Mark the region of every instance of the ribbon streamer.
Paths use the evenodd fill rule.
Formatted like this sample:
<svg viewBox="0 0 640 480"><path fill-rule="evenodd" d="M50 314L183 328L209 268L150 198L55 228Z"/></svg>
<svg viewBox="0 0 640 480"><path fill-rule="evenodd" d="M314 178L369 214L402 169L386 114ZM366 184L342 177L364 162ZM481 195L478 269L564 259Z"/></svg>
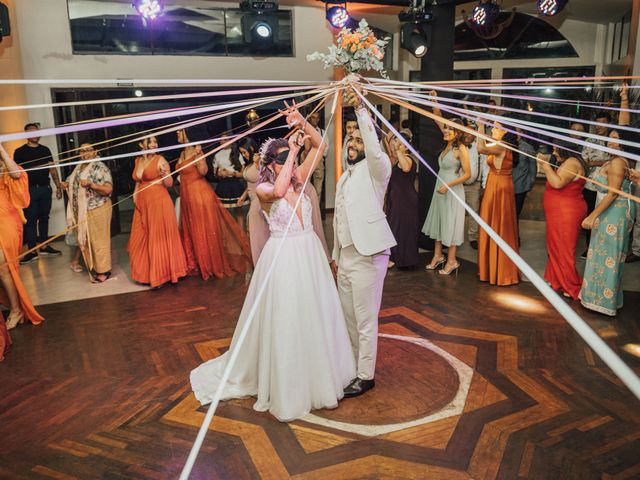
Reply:
<svg viewBox="0 0 640 480"><path fill-rule="evenodd" d="M75 106L98 105L121 103L147 102L152 101L171 100L203 98L223 96L245 95L259 93L307 90L315 89L319 88L320 84L305 86L293 86L286 88L276 88L278 87L267 88L217 91L213 92L200 92L180 94L150 96L142 97L125 97L114 99L88 100L82 101L64 102L20 105L0 107L0 111L21 110L25 110L45 108L57 108Z"/></svg>
<svg viewBox="0 0 640 480"><path fill-rule="evenodd" d="M148 188L161 183L167 178L177 174L184 169L208 157L229 146L236 141L263 127L281 117L282 113L279 113L272 118L266 120L244 132L233 139L228 141L209 152L205 153L173 171L141 188L137 193L141 192ZM51 237L32 248L23 252L17 257L13 261L19 260L25 256L36 251L62 237L71 230L77 227L79 223L70 226L60 233ZM318 100L331 93L326 93L323 91L310 98L303 101L297 106L303 106ZM128 200L133 198L133 194L125 197L121 200L111 205L110 209ZM6 265L6 261L0 268Z"/></svg>
<svg viewBox="0 0 640 480"><path fill-rule="evenodd" d="M16 140L22 140L35 136L33 135L45 136L76 132L139 123L149 121L175 117L178 112L167 112L147 115L142 115L132 120L128 119L119 119L103 121L91 122L85 124L65 126L36 130L28 132L22 132L0 135L0 142L4 142ZM225 105L215 105L217 106L193 108L187 111L184 115L193 115L222 110ZM247 100L226 104L234 107L241 106L250 106L256 103L256 100ZM278 101L282 96L271 97L272 101ZM291 97L288 94L285 98Z"/></svg>
<svg viewBox="0 0 640 480"><path fill-rule="evenodd" d="M298 208L304 194L302 192L298 197L289 219L283 236L280 240L276 252L267 272L265 279L258 291L255 301L251 307L244 325L239 335L234 348L229 351L229 357L225 366L220 382L209 406L189 455L180 476L180 480L188 480L197 457L206 436L206 434L215 414L231 372L237 359L239 352L255 316L258 305L263 295L281 252L284 245L284 241L288 234L292 221L296 217ZM324 143L331 122L335 113L337 103L335 97L330 118L321 142ZM311 177L314 170L311 170L305 179L301 191L303 192ZM318 150L313 160L315 164L319 160L318 156L321 152ZM335 95L339 95L340 90L336 90Z"/></svg>
<svg viewBox="0 0 640 480"><path fill-rule="evenodd" d="M560 314L632 392L640 400L640 379L631 368L618 357L615 353L561 297L515 252L473 209L452 190L447 191L464 207L467 212L487 233L499 247ZM413 147L410 143L406 141L359 91L355 90L366 105L396 136L436 178L446 185L436 172Z"/></svg>
<svg viewBox="0 0 640 480"><path fill-rule="evenodd" d="M462 131L484 139L490 142L495 142L494 138L482 134L465 126L458 124L447 119L399 100L396 98L388 96L372 90L379 97L397 104L422 115L445 124L454 129ZM578 174L574 174L576 177L584 179L592 184L600 186L634 202L640 203L640 198L636 196L592 179ZM506 143L498 142L505 147L522 155L530 158L534 158L538 161L552 165L551 163L528 154ZM482 124L488 122L480 120ZM562 169L563 168L554 166L554 168ZM505 119L500 119L503 124ZM418 100L414 103L420 103ZM593 146L593 143L587 146ZM482 117L476 117L479 119Z"/></svg>

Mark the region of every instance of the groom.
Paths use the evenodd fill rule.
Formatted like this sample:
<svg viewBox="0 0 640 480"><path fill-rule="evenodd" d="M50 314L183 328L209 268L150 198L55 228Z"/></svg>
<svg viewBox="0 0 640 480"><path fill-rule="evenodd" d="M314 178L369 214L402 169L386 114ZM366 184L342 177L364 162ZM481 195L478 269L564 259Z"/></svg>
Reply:
<svg viewBox="0 0 640 480"><path fill-rule="evenodd" d="M353 106L356 112L358 127L350 136L347 142L347 168L339 180L336 189L335 213L333 222L334 240L332 268L337 278L338 290L357 366L357 376L344 390L345 398L361 395L375 386L374 378L377 350L378 322L383 286L389 259L390 247L395 246L396 242L387 222L383 207L386 190L391 174L391 165L388 157L382 150L371 118L357 93L351 89L347 96L347 105Z"/></svg>

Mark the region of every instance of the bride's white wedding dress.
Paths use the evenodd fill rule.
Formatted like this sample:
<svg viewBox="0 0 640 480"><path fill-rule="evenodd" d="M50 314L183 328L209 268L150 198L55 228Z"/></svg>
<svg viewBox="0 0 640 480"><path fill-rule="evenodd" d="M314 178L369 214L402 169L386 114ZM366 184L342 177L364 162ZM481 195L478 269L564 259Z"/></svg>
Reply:
<svg viewBox="0 0 640 480"><path fill-rule="evenodd" d="M230 352L237 348L237 340L281 242L284 243L256 311L255 315L223 393L222 399L258 396L253 408L258 411L268 411L281 421L290 421L305 415L314 409L335 408L343 395L343 389L355 376L355 363L335 283L321 243L313 229L311 203L304 193L301 201L302 223L296 213L286 238L284 233L293 209L285 197L272 204L268 217L271 236L267 242L256 266L231 344ZM197 399L203 404L211 403L230 354L226 353L201 365L191 372L191 385Z"/></svg>

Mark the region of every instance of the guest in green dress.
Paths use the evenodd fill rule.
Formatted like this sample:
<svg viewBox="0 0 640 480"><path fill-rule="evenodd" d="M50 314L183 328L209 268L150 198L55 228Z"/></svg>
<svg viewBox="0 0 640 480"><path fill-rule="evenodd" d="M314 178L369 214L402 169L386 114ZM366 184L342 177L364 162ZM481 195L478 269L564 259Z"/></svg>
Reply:
<svg viewBox="0 0 640 480"><path fill-rule="evenodd" d="M582 223L583 228L592 230L580 298L582 305L586 308L614 317L623 304L622 278L625 261L630 245L630 236L636 205L631 201L604 187L597 185L597 190L602 198L594 210ZM629 169L628 161L618 155L603 165L595 180L610 187L630 193L630 183L627 173ZM608 147L620 150L628 150L628 146L621 146L617 142L620 137L619 131L611 131Z"/></svg>
<svg viewBox="0 0 640 480"><path fill-rule="evenodd" d="M450 126L441 121L435 120L443 135L443 140L447 143L438 160L439 164L438 179L432 198L429 211L422 229L424 234L435 240L434 255L430 263L426 266L426 270L436 270L440 265L445 265L438 273L449 276L453 271L457 272L460 265L456 258L457 249L464 241L464 233L465 211L463 204L456 199L450 191L455 192L461 200L465 200L464 182L471 177L471 169L468 151L465 145L461 142L462 136L461 131ZM434 105L433 112L438 117L442 117L440 109ZM443 245L448 247L447 258L443 255ZM435 103L437 94L434 90L430 95ZM457 118L454 123L461 123Z"/></svg>

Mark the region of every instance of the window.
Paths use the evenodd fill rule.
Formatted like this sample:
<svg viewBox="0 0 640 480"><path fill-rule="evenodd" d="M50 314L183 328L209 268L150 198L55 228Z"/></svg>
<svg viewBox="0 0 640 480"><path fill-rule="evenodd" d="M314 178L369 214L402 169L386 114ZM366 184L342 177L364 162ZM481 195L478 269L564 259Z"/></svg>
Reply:
<svg viewBox="0 0 640 480"><path fill-rule="evenodd" d="M539 101L529 101L524 99L512 98L503 99L504 106L509 107L578 119L590 117L593 113L593 109L582 108L581 103L600 100L597 96L601 93L589 86L583 88L567 89L556 89L551 86L540 86L540 89L532 90L509 90L502 93L517 96L528 96L553 99L561 99L568 102L564 103ZM595 72L595 67L543 68L504 68L503 73L503 79L549 78L551 81L555 78L580 77L592 77ZM567 121L541 116L532 116L526 119L537 123L563 127L567 128ZM538 137L539 133L532 133L533 136Z"/></svg>
<svg viewBox="0 0 640 480"><path fill-rule="evenodd" d="M628 55L629 49L629 40L631 17L631 12L629 12L613 25L613 35L611 45L611 56L610 61L613 62L617 61Z"/></svg>
<svg viewBox="0 0 640 480"><path fill-rule="evenodd" d="M276 14L278 18L278 30L273 47L258 52L244 43L241 23L244 12L234 9L179 5L167 5L163 16L152 22L144 22L129 2L86 0L67 0L73 50L73 54L152 55L229 56L293 56L292 11L280 9Z"/></svg>
<svg viewBox="0 0 640 480"><path fill-rule="evenodd" d="M455 33L454 61L479 60L521 59L540 58L579 57L577 53L568 40L553 26L541 19L521 13L516 13L510 25L494 38L490 39L482 39L464 22L456 26ZM505 22L511 14L504 12L497 18L497 23Z"/></svg>

